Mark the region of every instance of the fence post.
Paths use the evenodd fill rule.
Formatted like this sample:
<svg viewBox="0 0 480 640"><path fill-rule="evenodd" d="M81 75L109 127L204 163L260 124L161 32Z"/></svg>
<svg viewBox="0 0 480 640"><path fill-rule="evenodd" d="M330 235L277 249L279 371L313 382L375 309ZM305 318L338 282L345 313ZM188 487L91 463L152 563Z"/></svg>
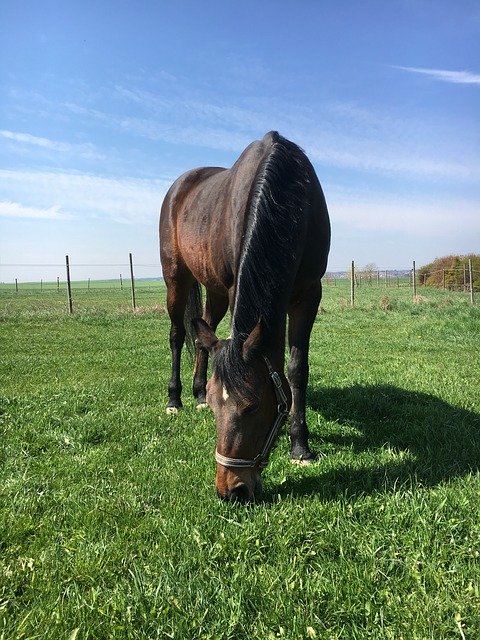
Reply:
<svg viewBox="0 0 480 640"><path fill-rule="evenodd" d="M469 260L469 271L470 291L470 301L473 306L474 303L474 294L473 277L472 262L470 258Z"/></svg>
<svg viewBox="0 0 480 640"><path fill-rule="evenodd" d="M412 277L413 297L414 301L416 297L416 264L414 259L413 264Z"/></svg>
<svg viewBox="0 0 480 640"><path fill-rule="evenodd" d="M17 295L19 290L18 285L18 281L16 277L15 279L15 288Z"/></svg>
<svg viewBox="0 0 480 640"><path fill-rule="evenodd" d="M68 306L70 315L71 314L73 314L73 307L72 296L71 287L70 272L69 257L70 256L66 255L66 268L67 286Z"/></svg>
<svg viewBox="0 0 480 640"><path fill-rule="evenodd" d="M355 301L355 268L354 261L352 261L351 264L351 306L354 307Z"/></svg>
<svg viewBox="0 0 480 640"><path fill-rule="evenodd" d="M129 253L130 272L131 278L132 303L133 309L134 311L136 308L135 288L134 279L133 264L132 253Z"/></svg>
<svg viewBox="0 0 480 640"><path fill-rule="evenodd" d="M123 283L122 274L120 274L120 289L123 290Z"/></svg>
<svg viewBox="0 0 480 640"><path fill-rule="evenodd" d="M60 290L60 283L58 275L57 277L57 292L61 291Z"/></svg>

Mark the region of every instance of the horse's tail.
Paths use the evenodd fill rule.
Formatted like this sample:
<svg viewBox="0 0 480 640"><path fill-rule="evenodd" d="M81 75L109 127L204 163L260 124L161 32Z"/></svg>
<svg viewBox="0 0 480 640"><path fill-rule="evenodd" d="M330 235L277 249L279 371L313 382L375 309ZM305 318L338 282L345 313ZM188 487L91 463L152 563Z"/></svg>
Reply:
<svg viewBox="0 0 480 640"><path fill-rule="evenodd" d="M192 359L195 353L195 336L192 323L193 319L201 317L203 312L202 293L200 284L196 279L190 291L184 316L184 322L186 333L186 339L185 341L188 353Z"/></svg>

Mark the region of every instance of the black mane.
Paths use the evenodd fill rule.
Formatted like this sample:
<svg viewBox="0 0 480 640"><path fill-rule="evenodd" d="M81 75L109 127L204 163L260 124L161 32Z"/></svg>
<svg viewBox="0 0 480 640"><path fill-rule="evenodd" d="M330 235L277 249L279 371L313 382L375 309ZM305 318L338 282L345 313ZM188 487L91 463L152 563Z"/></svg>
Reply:
<svg viewBox="0 0 480 640"><path fill-rule="evenodd" d="M308 187L311 181L312 169L309 161L301 149L275 132L270 132L270 146L259 165L251 191L236 276L236 291L232 322L232 338L216 356L214 363L216 373L228 391L250 397L255 397L254 389L247 389L246 380L247 366L242 356L243 343L257 323L261 318L264 329L264 348L268 348L268 340L278 339L279 332L285 331L286 312L299 260L299 248L302 244L306 230L306 211Z"/></svg>

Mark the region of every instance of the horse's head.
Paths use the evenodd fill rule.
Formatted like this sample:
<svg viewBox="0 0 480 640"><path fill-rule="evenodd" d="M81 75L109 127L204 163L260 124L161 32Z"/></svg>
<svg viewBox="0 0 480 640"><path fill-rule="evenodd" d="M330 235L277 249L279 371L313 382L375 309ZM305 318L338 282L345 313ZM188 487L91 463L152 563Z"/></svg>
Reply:
<svg viewBox="0 0 480 640"><path fill-rule="evenodd" d="M273 370L269 360L262 354L263 328L260 321L246 339L235 344L228 340L219 340L204 320L195 320L194 325L198 346L209 351L213 357L213 373L207 385L207 401L215 416L217 432L216 464L216 490L220 498L233 501L248 502L260 494L262 489L261 472L267 462L268 454L279 426L286 417L291 403L290 389L283 373L283 366L279 374Z"/></svg>

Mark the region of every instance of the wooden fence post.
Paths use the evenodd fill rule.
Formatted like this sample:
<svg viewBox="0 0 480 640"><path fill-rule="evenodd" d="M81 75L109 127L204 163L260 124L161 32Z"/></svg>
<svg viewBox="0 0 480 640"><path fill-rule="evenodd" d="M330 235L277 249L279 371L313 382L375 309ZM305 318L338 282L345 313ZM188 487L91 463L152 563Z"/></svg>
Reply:
<svg viewBox="0 0 480 640"><path fill-rule="evenodd" d="M18 281L16 277L15 279L15 288L17 295L19 290L18 284Z"/></svg>
<svg viewBox="0 0 480 640"><path fill-rule="evenodd" d="M469 271L470 291L470 301L473 306L474 303L474 294L473 277L472 262L470 258L469 260Z"/></svg>
<svg viewBox="0 0 480 640"><path fill-rule="evenodd" d="M354 307L355 301L355 268L354 261L352 261L351 264L351 306Z"/></svg>
<svg viewBox="0 0 480 640"><path fill-rule="evenodd" d="M70 256L66 255L66 265L67 287L68 305L69 313L73 315L73 307L72 296L71 287L70 272L69 257Z"/></svg>
<svg viewBox="0 0 480 640"><path fill-rule="evenodd" d="M414 259L413 264L412 277L413 297L414 301L416 297L416 264Z"/></svg>
<svg viewBox="0 0 480 640"><path fill-rule="evenodd" d="M131 278L132 303L133 309L134 311L136 308L135 288L134 279L133 264L132 253L129 253L130 272Z"/></svg>

